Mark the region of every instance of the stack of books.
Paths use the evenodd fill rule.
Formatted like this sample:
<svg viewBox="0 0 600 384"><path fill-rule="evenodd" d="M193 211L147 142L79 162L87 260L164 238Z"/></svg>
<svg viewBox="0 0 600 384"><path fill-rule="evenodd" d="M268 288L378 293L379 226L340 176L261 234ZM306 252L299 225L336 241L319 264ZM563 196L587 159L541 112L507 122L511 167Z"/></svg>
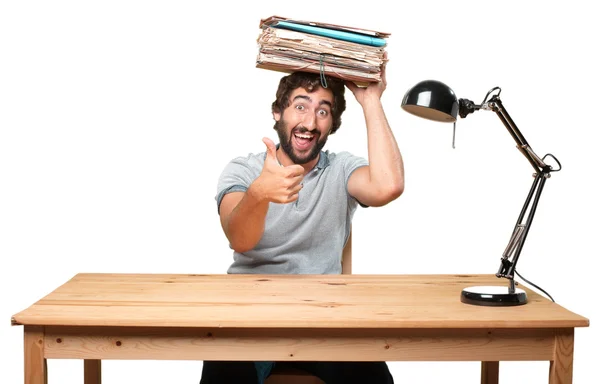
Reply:
<svg viewBox="0 0 600 384"><path fill-rule="evenodd" d="M385 60L384 55L389 33L322 23L294 20L276 16L272 16L261 20L260 25L261 32L257 40L259 47L259 51L256 62L256 67L285 72L303 71L324 74L355 82L359 85L369 83L381 81L381 70Z"/></svg>

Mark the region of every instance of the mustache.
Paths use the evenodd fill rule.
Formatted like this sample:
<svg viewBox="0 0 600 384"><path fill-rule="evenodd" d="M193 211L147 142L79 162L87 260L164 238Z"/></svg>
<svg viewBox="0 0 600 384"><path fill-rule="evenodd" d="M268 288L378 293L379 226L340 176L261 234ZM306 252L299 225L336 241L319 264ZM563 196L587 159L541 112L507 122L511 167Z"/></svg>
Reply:
<svg viewBox="0 0 600 384"><path fill-rule="evenodd" d="M317 130L310 131L301 125L299 125L292 130L292 134L295 133L302 134L307 133L312 134L318 137L320 136L320 132Z"/></svg>

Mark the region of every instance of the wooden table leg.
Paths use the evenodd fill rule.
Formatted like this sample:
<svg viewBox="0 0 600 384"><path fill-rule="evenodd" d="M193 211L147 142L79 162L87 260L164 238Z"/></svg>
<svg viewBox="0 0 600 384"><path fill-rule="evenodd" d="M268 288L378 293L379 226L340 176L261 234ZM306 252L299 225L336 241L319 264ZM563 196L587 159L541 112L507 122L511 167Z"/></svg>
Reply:
<svg viewBox="0 0 600 384"><path fill-rule="evenodd" d="M482 361L481 368L481 384L499 384L499 361Z"/></svg>
<svg viewBox="0 0 600 384"><path fill-rule="evenodd" d="M24 384L47 384L47 367L46 360L44 357L44 328L40 326L24 326Z"/></svg>
<svg viewBox="0 0 600 384"><path fill-rule="evenodd" d="M562 330L555 336L554 359L550 362L549 383L552 384L572 384L573 368L574 336L574 329L565 329L567 330Z"/></svg>
<svg viewBox="0 0 600 384"><path fill-rule="evenodd" d="M84 384L101 384L101 360L86 359L84 362Z"/></svg>

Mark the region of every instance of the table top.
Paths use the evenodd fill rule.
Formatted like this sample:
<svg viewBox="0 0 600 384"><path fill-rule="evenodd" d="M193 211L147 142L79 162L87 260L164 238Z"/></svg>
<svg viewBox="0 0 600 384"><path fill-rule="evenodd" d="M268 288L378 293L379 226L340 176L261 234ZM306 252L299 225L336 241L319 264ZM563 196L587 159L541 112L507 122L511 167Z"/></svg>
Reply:
<svg viewBox="0 0 600 384"><path fill-rule="evenodd" d="M589 326L589 320L556 304L525 287L529 301L526 305L510 307L490 307L469 305L460 302L460 293L464 287L486 285L507 286L507 280L497 278L493 275L197 275L169 274L78 274L67 282L28 308L12 317L12 325L156 327L283 328L359 328L363 329L456 328L566 328Z"/></svg>

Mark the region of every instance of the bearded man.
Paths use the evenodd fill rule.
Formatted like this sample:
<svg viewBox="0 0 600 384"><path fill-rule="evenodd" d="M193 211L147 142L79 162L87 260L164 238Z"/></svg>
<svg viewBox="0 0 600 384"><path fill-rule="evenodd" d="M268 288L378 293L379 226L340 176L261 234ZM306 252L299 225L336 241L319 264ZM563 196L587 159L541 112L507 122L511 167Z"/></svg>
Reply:
<svg viewBox="0 0 600 384"><path fill-rule="evenodd" d="M324 83L320 74L296 72L281 78L272 110L279 141L277 146L269 138L262 138L267 151L234 159L225 168L218 181L216 200L222 227L233 251L233 262L227 272L234 274L341 274L342 251L349 237L352 218L358 206L371 207L383 206L399 197L404 189L404 173L401 153L386 118L381 99L386 83L384 66L381 81L364 87L326 75ZM394 382L385 362L288 362L319 377L327 383L352 383L387 384ZM368 160L346 152L334 153L323 150L329 136L340 128L342 114L346 108L345 85L353 93L364 112L368 141ZM242 362L205 361L201 384L224 383L241 383L262 384L276 362Z"/></svg>

